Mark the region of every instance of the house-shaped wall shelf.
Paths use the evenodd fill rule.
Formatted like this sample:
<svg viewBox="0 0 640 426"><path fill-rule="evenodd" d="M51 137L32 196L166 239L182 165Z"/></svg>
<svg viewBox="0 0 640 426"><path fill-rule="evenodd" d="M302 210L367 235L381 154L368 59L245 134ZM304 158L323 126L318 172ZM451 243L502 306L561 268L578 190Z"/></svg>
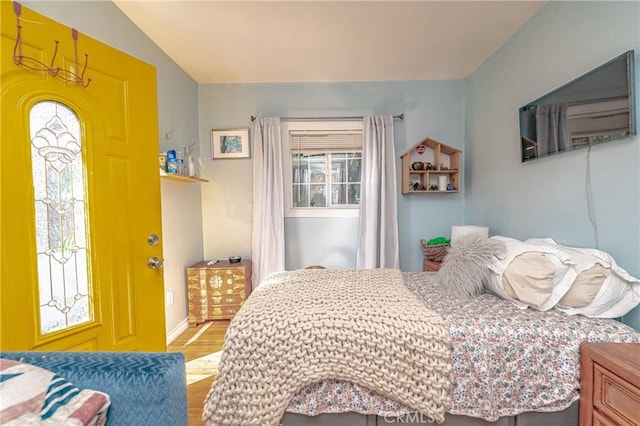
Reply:
<svg viewBox="0 0 640 426"><path fill-rule="evenodd" d="M432 139L428 138L422 140L401 156L402 160L402 194L409 194L419 193L423 194L432 193L459 193L461 184L460 175L460 158L462 151Z"/></svg>

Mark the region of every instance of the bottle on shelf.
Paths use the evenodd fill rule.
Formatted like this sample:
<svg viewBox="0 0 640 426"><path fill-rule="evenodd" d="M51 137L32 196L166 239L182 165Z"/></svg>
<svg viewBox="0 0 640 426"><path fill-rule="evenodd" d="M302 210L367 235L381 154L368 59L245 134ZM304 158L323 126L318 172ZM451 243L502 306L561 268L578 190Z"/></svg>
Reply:
<svg viewBox="0 0 640 426"><path fill-rule="evenodd" d="M195 167L195 163L192 155L189 155L188 158L187 166L188 170L188 175L192 177L196 176Z"/></svg>
<svg viewBox="0 0 640 426"><path fill-rule="evenodd" d="M185 172L185 168L184 155L182 150L177 150L176 152L177 172L179 174L186 174Z"/></svg>
<svg viewBox="0 0 640 426"><path fill-rule="evenodd" d="M167 155L166 172L169 173L173 174L178 173L177 163L176 156L176 151L174 150L167 150Z"/></svg>

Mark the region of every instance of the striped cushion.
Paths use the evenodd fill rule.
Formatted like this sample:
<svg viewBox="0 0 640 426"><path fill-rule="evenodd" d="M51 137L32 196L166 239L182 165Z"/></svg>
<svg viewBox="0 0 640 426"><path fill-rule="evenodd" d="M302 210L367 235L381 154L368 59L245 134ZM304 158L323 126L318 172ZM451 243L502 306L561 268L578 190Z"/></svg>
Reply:
<svg viewBox="0 0 640 426"><path fill-rule="evenodd" d="M66 425L70 426L83 425L105 425L108 408L110 404L110 397L104 393L87 389L80 390L71 383L54 373L39 367L13 360L0 358L0 424L28 425Z"/></svg>

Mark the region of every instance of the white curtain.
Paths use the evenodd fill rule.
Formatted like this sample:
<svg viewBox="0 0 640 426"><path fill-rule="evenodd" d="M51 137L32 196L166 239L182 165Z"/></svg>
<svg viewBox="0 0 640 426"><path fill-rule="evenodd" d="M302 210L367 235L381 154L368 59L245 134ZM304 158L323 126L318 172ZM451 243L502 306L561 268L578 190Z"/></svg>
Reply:
<svg viewBox="0 0 640 426"><path fill-rule="evenodd" d="M273 272L285 270L284 235L284 196L281 133L280 118L275 117L258 117L254 123L253 194L252 267L253 265L252 282L253 288L257 287L266 276Z"/></svg>
<svg viewBox="0 0 640 426"><path fill-rule="evenodd" d="M364 132L360 214L356 267L360 269L369 268L399 268L399 254L397 212L397 190L396 163L393 130L393 116L365 116L364 121Z"/></svg>
<svg viewBox="0 0 640 426"><path fill-rule="evenodd" d="M537 106L536 111L536 131L539 150L539 155L542 156L571 149L571 141L568 126L567 113L568 105L565 103L547 104Z"/></svg>

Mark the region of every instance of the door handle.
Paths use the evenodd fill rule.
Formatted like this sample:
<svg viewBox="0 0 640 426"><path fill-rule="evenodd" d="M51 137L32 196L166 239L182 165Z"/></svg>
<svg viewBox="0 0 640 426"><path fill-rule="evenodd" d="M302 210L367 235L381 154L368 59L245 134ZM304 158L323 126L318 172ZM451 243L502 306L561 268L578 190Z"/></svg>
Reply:
<svg viewBox="0 0 640 426"><path fill-rule="evenodd" d="M148 267L151 269L162 269L164 265L164 263L162 259L155 257L150 257L147 262Z"/></svg>

